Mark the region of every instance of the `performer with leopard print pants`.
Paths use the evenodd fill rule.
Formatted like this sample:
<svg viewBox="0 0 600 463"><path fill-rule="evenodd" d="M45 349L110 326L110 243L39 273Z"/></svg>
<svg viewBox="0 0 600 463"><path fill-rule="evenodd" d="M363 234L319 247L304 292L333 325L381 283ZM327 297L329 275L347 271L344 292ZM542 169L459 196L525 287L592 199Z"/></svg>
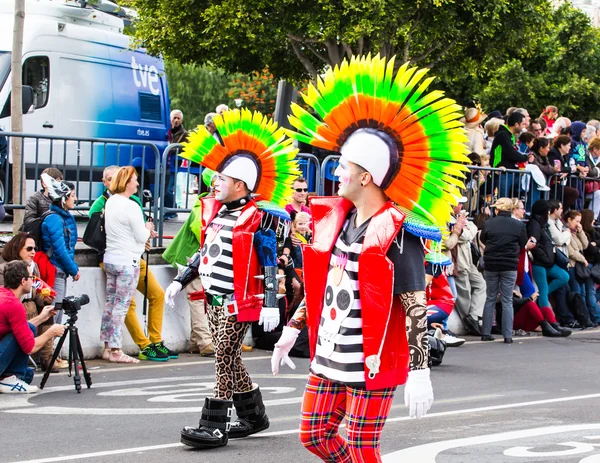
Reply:
<svg viewBox="0 0 600 463"><path fill-rule="evenodd" d="M397 386L406 383L404 393L410 417L423 417L432 405L433 396L428 359L427 329L423 238L441 240L441 230L450 217L451 205L460 195L458 181L445 173L461 176L466 162L464 137L452 99L442 99L442 92L422 95L427 83L417 85L424 72L403 65L394 79L394 62L377 57L354 58L327 72L317 88L310 88L304 100L323 121L296 105L289 122L300 131L290 136L324 149L342 153L335 174L339 179L339 197L312 197L310 205L313 222L313 243L303 247L306 299L283 331L272 357L272 368L275 375L283 363L295 368L288 355L301 329L308 325L311 353L310 372L304 395L301 415L300 440L305 447L323 461L334 463L381 463L380 438ZM339 426L346 418L346 439L339 434Z"/></svg>
<svg viewBox="0 0 600 463"><path fill-rule="evenodd" d="M195 279L200 277L204 291L189 296L204 299L216 353L214 398L206 398L198 427L183 427L180 441L195 448L211 448L225 446L230 438L244 437L269 428L269 422L258 386L253 384L241 356L242 342L250 324L255 321L263 324L265 331L272 331L279 323L276 242L275 230L279 220L290 220L283 207L292 193L291 185L299 173L294 159L297 151L276 124L259 113L235 109L213 119L223 141L222 145L202 126L190 135L188 143L184 143L183 157L215 171L214 197L201 199L201 234L200 249L183 273L174 280L164 293L167 301L172 307L176 293ZM232 404L239 418L231 424Z"/></svg>

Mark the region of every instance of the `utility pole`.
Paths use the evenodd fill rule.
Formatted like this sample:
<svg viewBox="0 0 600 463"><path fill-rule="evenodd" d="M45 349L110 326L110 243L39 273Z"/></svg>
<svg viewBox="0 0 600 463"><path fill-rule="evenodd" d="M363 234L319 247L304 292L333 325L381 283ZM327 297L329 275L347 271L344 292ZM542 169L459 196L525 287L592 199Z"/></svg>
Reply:
<svg viewBox="0 0 600 463"><path fill-rule="evenodd" d="M12 79L11 86L11 131L16 132L23 132L22 85L22 57L25 9L25 0L15 0L13 43L11 62ZM24 204L26 198L25 181L21 182L22 176L21 170L22 160L22 139L18 138L12 138L10 143L12 152L12 192L13 204ZM22 224L24 216L24 209L13 209L13 232L16 233Z"/></svg>

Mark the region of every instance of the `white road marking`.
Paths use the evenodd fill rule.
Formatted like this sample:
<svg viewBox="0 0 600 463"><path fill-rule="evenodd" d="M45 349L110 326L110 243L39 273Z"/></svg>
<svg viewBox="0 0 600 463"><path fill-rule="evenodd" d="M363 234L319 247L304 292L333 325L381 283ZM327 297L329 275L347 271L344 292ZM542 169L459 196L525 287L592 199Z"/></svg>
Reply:
<svg viewBox="0 0 600 463"><path fill-rule="evenodd" d="M480 436L451 440L422 445L400 450L384 456L383 463L395 463L399 461L417 461L420 463L435 463L437 455L446 450L461 447L486 444L530 437L534 437L555 434L560 435L564 433L578 431L596 430L600 429L600 424L583 424L579 425L570 425L531 429L520 430ZM539 456L545 456L540 453ZM587 460L591 463L592 460Z"/></svg>
<svg viewBox="0 0 600 463"><path fill-rule="evenodd" d="M447 441L401 450L384 456L385 463L394 463L398 461L418 461L422 463L435 463L435 455L446 448L440 445L444 444L462 442L458 445L475 445L479 443L488 443L517 438L543 435L558 432L566 432L591 429L600 429L600 424L592 424L588 425L575 425L529 430L512 431L506 433ZM590 394L586 395L573 396L542 400L466 409L462 409L445 412L431 413L425 416L426 419L448 416L491 411L561 402L599 398L600 394ZM48 463L131 453L180 447L181 443L167 444L105 451L90 453L30 460L25 460L11 463ZM251 438L261 438L297 434L299 429L288 430L260 433L249 437ZM425 459L418 449L422 449L428 446L438 450L431 459ZM386 422L394 422L410 420L408 416L389 418ZM448 448L454 448L453 444ZM399 460L400 456L404 459Z"/></svg>

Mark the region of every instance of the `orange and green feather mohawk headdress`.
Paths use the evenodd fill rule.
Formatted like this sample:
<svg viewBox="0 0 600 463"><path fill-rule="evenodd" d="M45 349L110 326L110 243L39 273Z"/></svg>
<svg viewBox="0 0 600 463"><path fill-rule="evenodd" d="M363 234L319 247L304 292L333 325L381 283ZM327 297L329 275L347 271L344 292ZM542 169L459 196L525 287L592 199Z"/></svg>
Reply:
<svg viewBox="0 0 600 463"><path fill-rule="evenodd" d="M373 58L369 55L365 57L354 57L331 69L302 95L305 102L320 118L315 117L295 103L289 121L299 132L288 132L291 137L320 148L340 152L347 139L358 129L371 128L384 132L395 141L398 148L398 167L395 177L382 187L389 198L408 214L407 219L423 228L433 226L432 230L445 230L451 214L451 208L462 195L459 188L464 188L463 178L468 161L466 144L467 140L460 118L460 108L454 100L445 97L442 91L425 92L434 77L423 79L428 70L409 67L409 63L403 64L394 75L395 57L387 61L378 55Z"/></svg>
<svg viewBox="0 0 600 463"><path fill-rule="evenodd" d="M204 126L198 126L197 130L191 133L188 142L183 143L182 157L202 165L204 167L218 172L222 171L223 167L236 156L250 157L256 165L258 174L255 186L252 190L260 199L274 203L282 207L289 202L293 182L301 173L295 160L298 149L293 146L293 142L273 120L256 111L232 109L213 119L218 132L223 141L222 146Z"/></svg>

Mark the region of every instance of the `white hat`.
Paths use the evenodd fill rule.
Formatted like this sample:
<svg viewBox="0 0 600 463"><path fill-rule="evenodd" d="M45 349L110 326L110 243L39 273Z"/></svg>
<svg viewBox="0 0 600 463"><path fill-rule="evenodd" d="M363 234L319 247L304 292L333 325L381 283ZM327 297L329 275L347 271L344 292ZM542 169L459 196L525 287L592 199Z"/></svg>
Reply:
<svg viewBox="0 0 600 463"><path fill-rule="evenodd" d="M371 128L360 128L351 134L340 149L341 155L347 160L360 166L369 172L373 178L374 183L379 187L384 188L388 186L383 183L388 183L390 179L390 173L396 173L399 165L398 154L398 149L395 141L388 135L384 132Z"/></svg>
<svg viewBox="0 0 600 463"><path fill-rule="evenodd" d="M257 181L259 177L259 168L255 160L249 154L240 154L230 157L220 171L221 174L240 180L244 181L249 190L253 192L256 186Z"/></svg>

